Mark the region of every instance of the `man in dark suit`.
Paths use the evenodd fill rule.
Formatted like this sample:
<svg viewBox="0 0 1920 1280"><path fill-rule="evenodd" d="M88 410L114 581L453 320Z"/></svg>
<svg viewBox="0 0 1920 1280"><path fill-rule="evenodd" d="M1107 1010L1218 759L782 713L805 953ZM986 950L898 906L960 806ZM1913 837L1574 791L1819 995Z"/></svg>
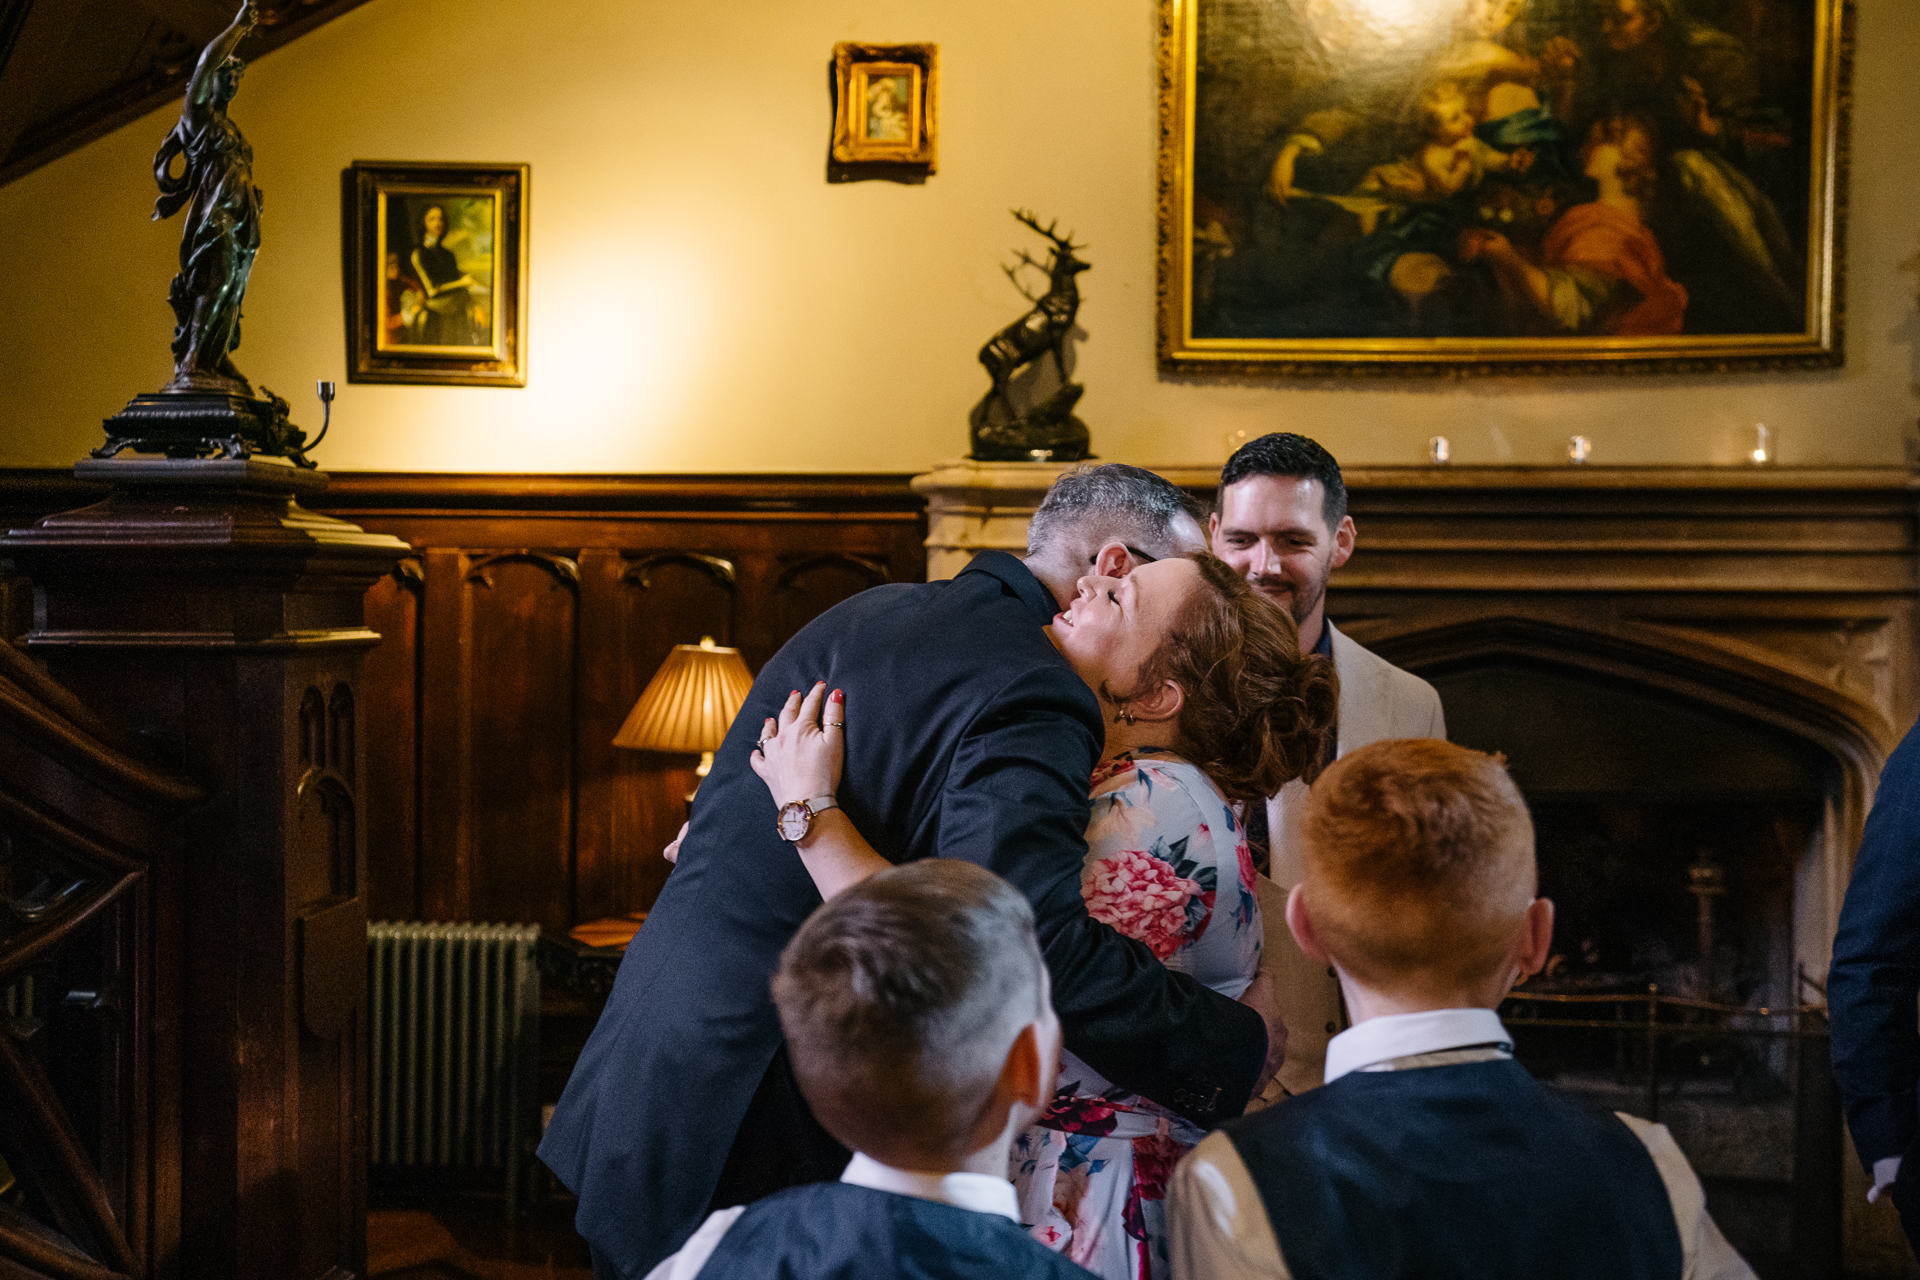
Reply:
<svg viewBox="0 0 1920 1280"><path fill-rule="evenodd" d="M1920 1248L1920 1158L1913 1149L1920 1141L1920 1014L1915 1013L1920 991L1920 726L1914 727L1896 749L1884 767L1841 912L1828 981L1833 1063L1848 1123L1858 1155L1875 1180L1871 1199L1890 1188L1909 1240Z"/></svg>
<svg viewBox="0 0 1920 1280"><path fill-rule="evenodd" d="M629 949L604 1012L571 1077L539 1152L580 1201L575 1223L594 1251L597 1274L635 1280L682 1245L707 1212L792 1186L837 1178L849 1157L808 1112L792 1079L768 985L783 946L821 900L802 864L776 830L776 807L748 762L760 727L796 691L822 679L847 692L846 763L838 798L856 827L892 862L939 856L969 860L1001 874L1032 903L1067 1047L1108 1078L1208 1125L1233 1117L1276 1065L1285 1033L1257 1013L1159 965L1148 949L1087 916L1080 893L1090 776L1105 742L1102 715L1093 696L1042 631L1090 571L1117 577L1142 562L1205 548L1190 500L1153 474L1113 463L1063 476L1033 519L1026 560L984 551L953 581L877 587L831 609L796 635L762 670L700 793L675 871Z"/></svg>

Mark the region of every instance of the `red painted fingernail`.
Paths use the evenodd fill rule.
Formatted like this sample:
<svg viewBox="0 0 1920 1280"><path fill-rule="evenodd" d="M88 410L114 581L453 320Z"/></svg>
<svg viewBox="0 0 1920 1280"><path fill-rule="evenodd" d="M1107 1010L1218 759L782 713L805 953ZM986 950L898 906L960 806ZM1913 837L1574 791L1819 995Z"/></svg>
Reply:
<svg viewBox="0 0 1920 1280"><path fill-rule="evenodd" d="M830 697L832 701L838 703L844 702L844 695L843 690L835 689Z"/></svg>

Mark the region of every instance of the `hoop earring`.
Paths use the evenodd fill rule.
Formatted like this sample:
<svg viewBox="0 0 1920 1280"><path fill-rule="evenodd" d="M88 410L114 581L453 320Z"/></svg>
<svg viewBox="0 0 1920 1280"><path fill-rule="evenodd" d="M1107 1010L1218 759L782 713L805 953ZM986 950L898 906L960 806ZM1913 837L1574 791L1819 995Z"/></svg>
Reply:
<svg viewBox="0 0 1920 1280"><path fill-rule="evenodd" d="M1135 723L1135 716L1131 713L1123 708L1116 710L1116 718L1117 720L1130 726Z"/></svg>

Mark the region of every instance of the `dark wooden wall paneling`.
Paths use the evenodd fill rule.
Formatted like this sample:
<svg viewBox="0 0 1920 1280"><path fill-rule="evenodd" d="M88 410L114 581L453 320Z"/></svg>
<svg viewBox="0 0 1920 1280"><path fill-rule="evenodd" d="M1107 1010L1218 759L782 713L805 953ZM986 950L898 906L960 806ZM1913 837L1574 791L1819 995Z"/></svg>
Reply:
<svg viewBox="0 0 1920 1280"><path fill-rule="evenodd" d="M649 907L669 869L657 854L685 816L695 759L615 749L611 737L671 647L707 636L738 647L754 672L795 631L832 604L875 584L922 580L924 513L905 476L677 476L613 477L337 474L319 508L408 542L415 552L369 592L366 617L384 641L367 659L358 693L365 702L370 912L373 918L534 922L549 930ZM17 527L97 495L62 472L0 472L0 527ZM28 593L0 579L0 619L16 634L28 619Z"/></svg>
<svg viewBox="0 0 1920 1280"><path fill-rule="evenodd" d="M738 647L755 672L791 634L832 604L871 586L923 577L922 510L902 477L741 478L564 478L337 475L324 507L369 529L404 538L417 553L369 594L369 620L386 639L368 661L362 687L369 706L369 830L374 917L530 921L550 930L650 906L668 871L657 852L684 819L695 760L615 749L610 739L671 647L707 636Z"/></svg>

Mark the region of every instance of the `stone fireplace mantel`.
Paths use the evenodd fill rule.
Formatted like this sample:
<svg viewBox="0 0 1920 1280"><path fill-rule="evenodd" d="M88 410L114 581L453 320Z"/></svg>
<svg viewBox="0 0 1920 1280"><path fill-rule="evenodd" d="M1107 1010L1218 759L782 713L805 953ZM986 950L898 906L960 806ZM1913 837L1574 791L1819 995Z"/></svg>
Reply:
<svg viewBox="0 0 1920 1280"><path fill-rule="evenodd" d="M1359 538L1354 557L1331 580L1328 608L1343 630L1407 666L1439 661L1493 617L1579 631L1617 646L1669 654L1787 689L1851 727L1844 733L1877 764L1920 710L1920 655L1914 609L1920 594L1920 480L1902 467L1562 467L1355 467L1345 473ZM914 479L914 489L928 498L928 575L950 577L979 549L1024 550L1027 518L1063 465L982 464L960 459ZM1210 496L1219 472L1211 465L1152 468L1188 489Z"/></svg>

